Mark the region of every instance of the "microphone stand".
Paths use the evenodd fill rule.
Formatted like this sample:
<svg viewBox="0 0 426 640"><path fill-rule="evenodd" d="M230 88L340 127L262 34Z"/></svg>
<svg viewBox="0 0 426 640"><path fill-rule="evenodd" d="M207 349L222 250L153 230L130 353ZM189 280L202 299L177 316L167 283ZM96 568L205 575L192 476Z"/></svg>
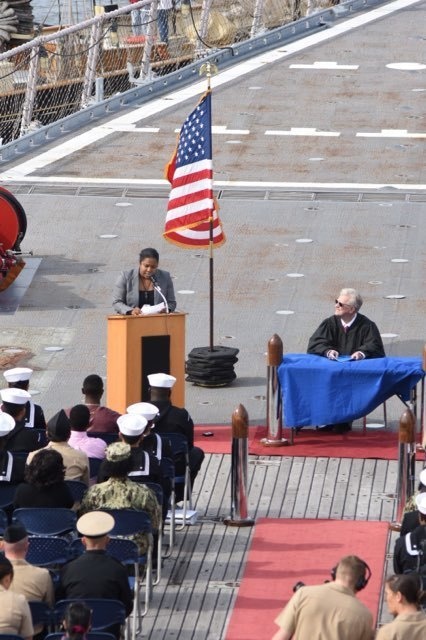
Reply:
<svg viewBox="0 0 426 640"><path fill-rule="evenodd" d="M153 284L154 289L159 293L165 304L166 309L166 313L169 314L170 312L168 303L166 298L162 292L160 287L157 282L152 275L150 277Z"/></svg>

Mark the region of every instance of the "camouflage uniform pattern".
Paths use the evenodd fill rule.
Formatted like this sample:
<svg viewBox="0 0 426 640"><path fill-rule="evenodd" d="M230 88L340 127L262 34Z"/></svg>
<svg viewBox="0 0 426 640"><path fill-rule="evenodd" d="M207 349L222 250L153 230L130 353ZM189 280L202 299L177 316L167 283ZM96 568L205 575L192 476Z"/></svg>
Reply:
<svg viewBox="0 0 426 640"><path fill-rule="evenodd" d="M127 478L112 478L102 483L92 486L87 492L83 498L79 511L80 516L90 511L99 510L103 508L112 509L127 509L144 510L149 516L154 529L159 529L161 521L161 509L154 493L149 488L144 485L133 482ZM148 547L148 541L145 534L136 534L133 538L138 545L139 551L142 555L145 553Z"/></svg>

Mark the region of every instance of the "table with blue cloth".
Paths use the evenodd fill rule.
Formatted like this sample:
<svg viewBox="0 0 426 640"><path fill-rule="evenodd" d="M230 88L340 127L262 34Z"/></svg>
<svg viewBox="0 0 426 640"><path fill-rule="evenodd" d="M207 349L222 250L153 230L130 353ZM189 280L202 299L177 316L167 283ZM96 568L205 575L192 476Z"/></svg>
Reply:
<svg viewBox="0 0 426 640"><path fill-rule="evenodd" d="M425 375L420 357L386 357L353 361L349 360L334 361L322 356L306 354L289 354L284 356L282 363L278 366L278 375L281 387L284 411L284 425L292 428L313 425L334 424L351 421L366 416L382 403L394 395L399 396L402 401L409 401L410 392Z"/></svg>

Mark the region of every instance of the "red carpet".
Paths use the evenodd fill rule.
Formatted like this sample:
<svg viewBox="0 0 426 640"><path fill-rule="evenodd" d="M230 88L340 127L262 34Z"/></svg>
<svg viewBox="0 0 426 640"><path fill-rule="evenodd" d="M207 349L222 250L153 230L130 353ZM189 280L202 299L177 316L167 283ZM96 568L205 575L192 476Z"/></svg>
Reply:
<svg viewBox="0 0 426 640"><path fill-rule="evenodd" d="M319 584L330 578L330 571L340 558L346 555L358 555L367 562L372 572L372 576L366 588L359 593L359 598L371 611L375 620L377 616L386 549L388 525L384 522L317 520L266 519L257 520L255 531L244 574L226 636L226 640L249 640L270 639L277 630L274 620L291 596L294 584L300 580L307 584Z"/></svg>
<svg viewBox="0 0 426 640"><path fill-rule="evenodd" d="M265 447L260 441L266 434L266 426L249 427L249 454L271 456L275 455L286 456L355 458L364 459L368 458L394 460L398 459L398 434L382 429L375 431L368 431L364 434L360 431L352 431L346 434L322 433L314 430L302 429L294 438L294 445L283 447ZM200 447L207 453L231 453L232 430L230 426L196 425L195 430L195 444ZM289 430L285 429L283 434L284 438L290 438ZM211 431L214 435L207 437L202 435ZM424 459L424 454L420 453L418 459Z"/></svg>

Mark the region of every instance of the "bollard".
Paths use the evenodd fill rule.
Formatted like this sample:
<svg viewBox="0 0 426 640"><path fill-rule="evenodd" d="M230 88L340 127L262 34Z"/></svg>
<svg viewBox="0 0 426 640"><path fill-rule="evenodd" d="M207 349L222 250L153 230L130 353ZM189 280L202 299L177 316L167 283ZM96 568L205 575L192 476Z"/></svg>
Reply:
<svg viewBox="0 0 426 640"><path fill-rule="evenodd" d="M237 526L241 527L254 525L254 520L248 517L247 501L248 497L247 485L248 465L248 415L244 406L240 404L234 411L232 415L232 444L231 467L231 515L224 519L224 523L229 526Z"/></svg>
<svg viewBox="0 0 426 640"><path fill-rule="evenodd" d="M281 389L278 377L278 366L281 364L283 356L283 344L281 338L275 333L268 342L267 365L267 393L266 397L267 405L267 414L266 418L267 426L267 437L262 439L261 442L264 446L286 446L289 444L288 440L282 437L282 406Z"/></svg>
<svg viewBox="0 0 426 640"><path fill-rule="evenodd" d="M416 449L415 442L415 417L412 410L408 409L401 415L399 426L399 449L398 466L397 489L397 507L396 522L391 523L390 528L395 531L400 530L405 505L408 498L414 494L415 482L415 453Z"/></svg>

